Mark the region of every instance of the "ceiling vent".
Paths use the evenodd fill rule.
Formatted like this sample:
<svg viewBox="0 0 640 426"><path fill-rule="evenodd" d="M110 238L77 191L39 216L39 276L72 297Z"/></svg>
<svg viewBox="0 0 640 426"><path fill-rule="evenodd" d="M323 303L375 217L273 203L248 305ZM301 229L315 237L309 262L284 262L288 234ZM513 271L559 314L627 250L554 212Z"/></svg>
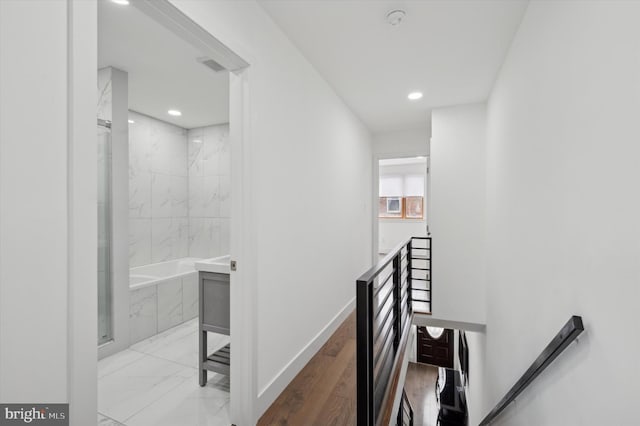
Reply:
<svg viewBox="0 0 640 426"><path fill-rule="evenodd" d="M208 57L199 57L201 58L197 58L197 61L216 72L219 72L225 70L225 68L217 62L212 59Z"/></svg>

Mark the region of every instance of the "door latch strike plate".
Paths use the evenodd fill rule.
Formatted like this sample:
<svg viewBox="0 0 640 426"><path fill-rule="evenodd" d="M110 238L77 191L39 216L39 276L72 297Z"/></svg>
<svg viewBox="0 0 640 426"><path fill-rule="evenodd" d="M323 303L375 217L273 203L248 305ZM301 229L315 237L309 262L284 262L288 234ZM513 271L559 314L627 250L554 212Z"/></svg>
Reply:
<svg viewBox="0 0 640 426"><path fill-rule="evenodd" d="M230 270L232 271L236 271L237 269L237 262L235 260L231 260L230 263Z"/></svg>

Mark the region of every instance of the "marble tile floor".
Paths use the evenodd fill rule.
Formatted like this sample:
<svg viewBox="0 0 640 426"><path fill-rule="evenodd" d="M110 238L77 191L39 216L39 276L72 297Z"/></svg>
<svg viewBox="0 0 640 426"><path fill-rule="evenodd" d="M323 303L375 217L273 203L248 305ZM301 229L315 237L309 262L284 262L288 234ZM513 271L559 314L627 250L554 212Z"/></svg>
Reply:
<svg viewBox="0 0 640 426"><path fill-rule="evenodd" d="M123 351L98 361L98 426L105 426L225 426L229 426L229 377L210 372L207 385L201 388L198 383L198 324L196 318L140 342ZM208 339L208 354L229 343L229 336L210 333Z"/></svg>
<svg viewBox="0 0 640 426"><path fill-rule="evenodd" d="M123 426L122 423L116 421L110 418L98 413L98 426Z"/></svg>

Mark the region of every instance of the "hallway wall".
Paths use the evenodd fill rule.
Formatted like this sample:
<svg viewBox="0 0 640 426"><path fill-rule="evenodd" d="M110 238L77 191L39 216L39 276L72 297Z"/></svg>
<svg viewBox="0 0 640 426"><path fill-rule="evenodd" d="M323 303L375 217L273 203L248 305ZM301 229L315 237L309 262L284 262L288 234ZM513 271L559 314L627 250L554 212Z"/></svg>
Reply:
<svg viewBox="0 0 640 426"><path fill-rule="evenodd" d="M377 133L373 136L373 151L377 158L390 158L408 156L422 155L429 156L429 146L431 134L431 124L430 120L424 128L392 131Z"/></svg>
<svg viewBox="0 0 640 426"><path fill-rule="evenodd" d="M0 400L5 403L37 400L63 402L67 400L67 282L68 241L67 207L67 143L66 86L62 84L67 78L66 61L57 61L57 51L67 52L66 5L56 3L31 7L20 6L18 2L0 2L0 50L2 54L0 78L0 122L1 143L0 148L0 258L2 262L0 274ZM42 361L42 354L35 350L34 336L39 336L39 345L47 348L48 380L42 380L42 372L36 372L33 366ZM51 96L43 102L24 102L29 98L48 90ZM42 277L32 273L36 258L38 270L47 272L46 286L42 286ZM32 33L48 34L47 45L39 45ZM92 261L94 273L90 282L96 289L96 256ZM46 321L48 331L42 334L42 324L38 317ZM96 233L87 238L97 248ZM47 62L46 72L37 70L42 68L40 60ZM12 40L25 40L20 46ZM22 48L32 52L26 56ZM91 140L95 151L95 137ZM92 124L95 133L95 118ZM36 382L42 382L33 389Z"/></svg>
<svg viewBox="0 0 640 426"><path fill-rule="evenodd" d="M69 402L71 426L88 425L96 422L97 301L97 246L96 65L96 5L94 1L17 2L0 1L0 236L0 400L4 403L46 403Z"/></svg>
<svg viewBox="0 0 640 426"><path fill-rule="evenodd" d="M492 93L488 104L487 197L487 283L488 289L485 387L485 412L491 408L516 381L572 314L583 315L585 333L508 408L496 425L636 425L637 411L630 395L636 395L640 372L636 361L640 346L636 314L640 291L638 281L640 274L640 203L638 195L640 144L640 46L640 3L619 1L568 2L531 2Z"/></svg>
<svg viewBox="0 0 640 426"><path fill-rule="evenodd" d="M484 324L486 316L485 255L486 251L485 228L485 162L486 140L485 135L486 107L483 103L437 109L432 112L433 134L431 144L431 210L430 227L433 238L434 249L433 316L442 319Z"/></svg>
<svg viewBox="0 0 640 426"><path fill-rule="evenodd" d="M255 265L244 265L247 289L255 289L256 352L256 388L257 417L263 412L301 369L354 305L356 279L372 264L372 143L369 131L275 24L257 2L200 2L172 0L174 5L248 61L247 96L250 112L246 130L249 134L244 175L247 192L239 195L245 198L247 210L242 224L248 239L242 242Z"/></svg>

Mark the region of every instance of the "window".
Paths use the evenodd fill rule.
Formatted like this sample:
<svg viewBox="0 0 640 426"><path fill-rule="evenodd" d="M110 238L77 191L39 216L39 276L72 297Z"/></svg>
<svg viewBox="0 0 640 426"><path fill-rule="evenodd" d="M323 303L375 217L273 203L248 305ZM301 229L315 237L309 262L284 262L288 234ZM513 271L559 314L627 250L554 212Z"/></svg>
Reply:
<svg viewBox="0 0 640 426"><path fill-rule="evenodd" d="M423 219L423 197L415 196L405 197L405 218L410 219Z"/></svg>
<svg viewBox="0 0 640 426"><path fill-rule="evenodd" d="M384 218L403 218L404 214L404 205L402 197L379 197L379 217Z"/></svg>
<svg viewBox="0 0 640 426"><path fill-rule="evenodd" d="M430 336L434 339L439 339L442 335L444 332L444 328L435 327L429 326L426 327L426 328L429 335Z"/></svg>
<svg viewBox="0 0 640 426"><path fill-rule="evenodd" d="M387 205L387 211L388 213L397 214L402 212L401 203L402 203L402 199L398 197L394 197L396 198L388 198L386 199Z"/></svg>
<svg viewBox="0 0 640 426"><path fill-rule="evenodd" d="M384 175L380 177L379 190L379 217L384 218L407 219L424 219L424 175Z"/></svg>

